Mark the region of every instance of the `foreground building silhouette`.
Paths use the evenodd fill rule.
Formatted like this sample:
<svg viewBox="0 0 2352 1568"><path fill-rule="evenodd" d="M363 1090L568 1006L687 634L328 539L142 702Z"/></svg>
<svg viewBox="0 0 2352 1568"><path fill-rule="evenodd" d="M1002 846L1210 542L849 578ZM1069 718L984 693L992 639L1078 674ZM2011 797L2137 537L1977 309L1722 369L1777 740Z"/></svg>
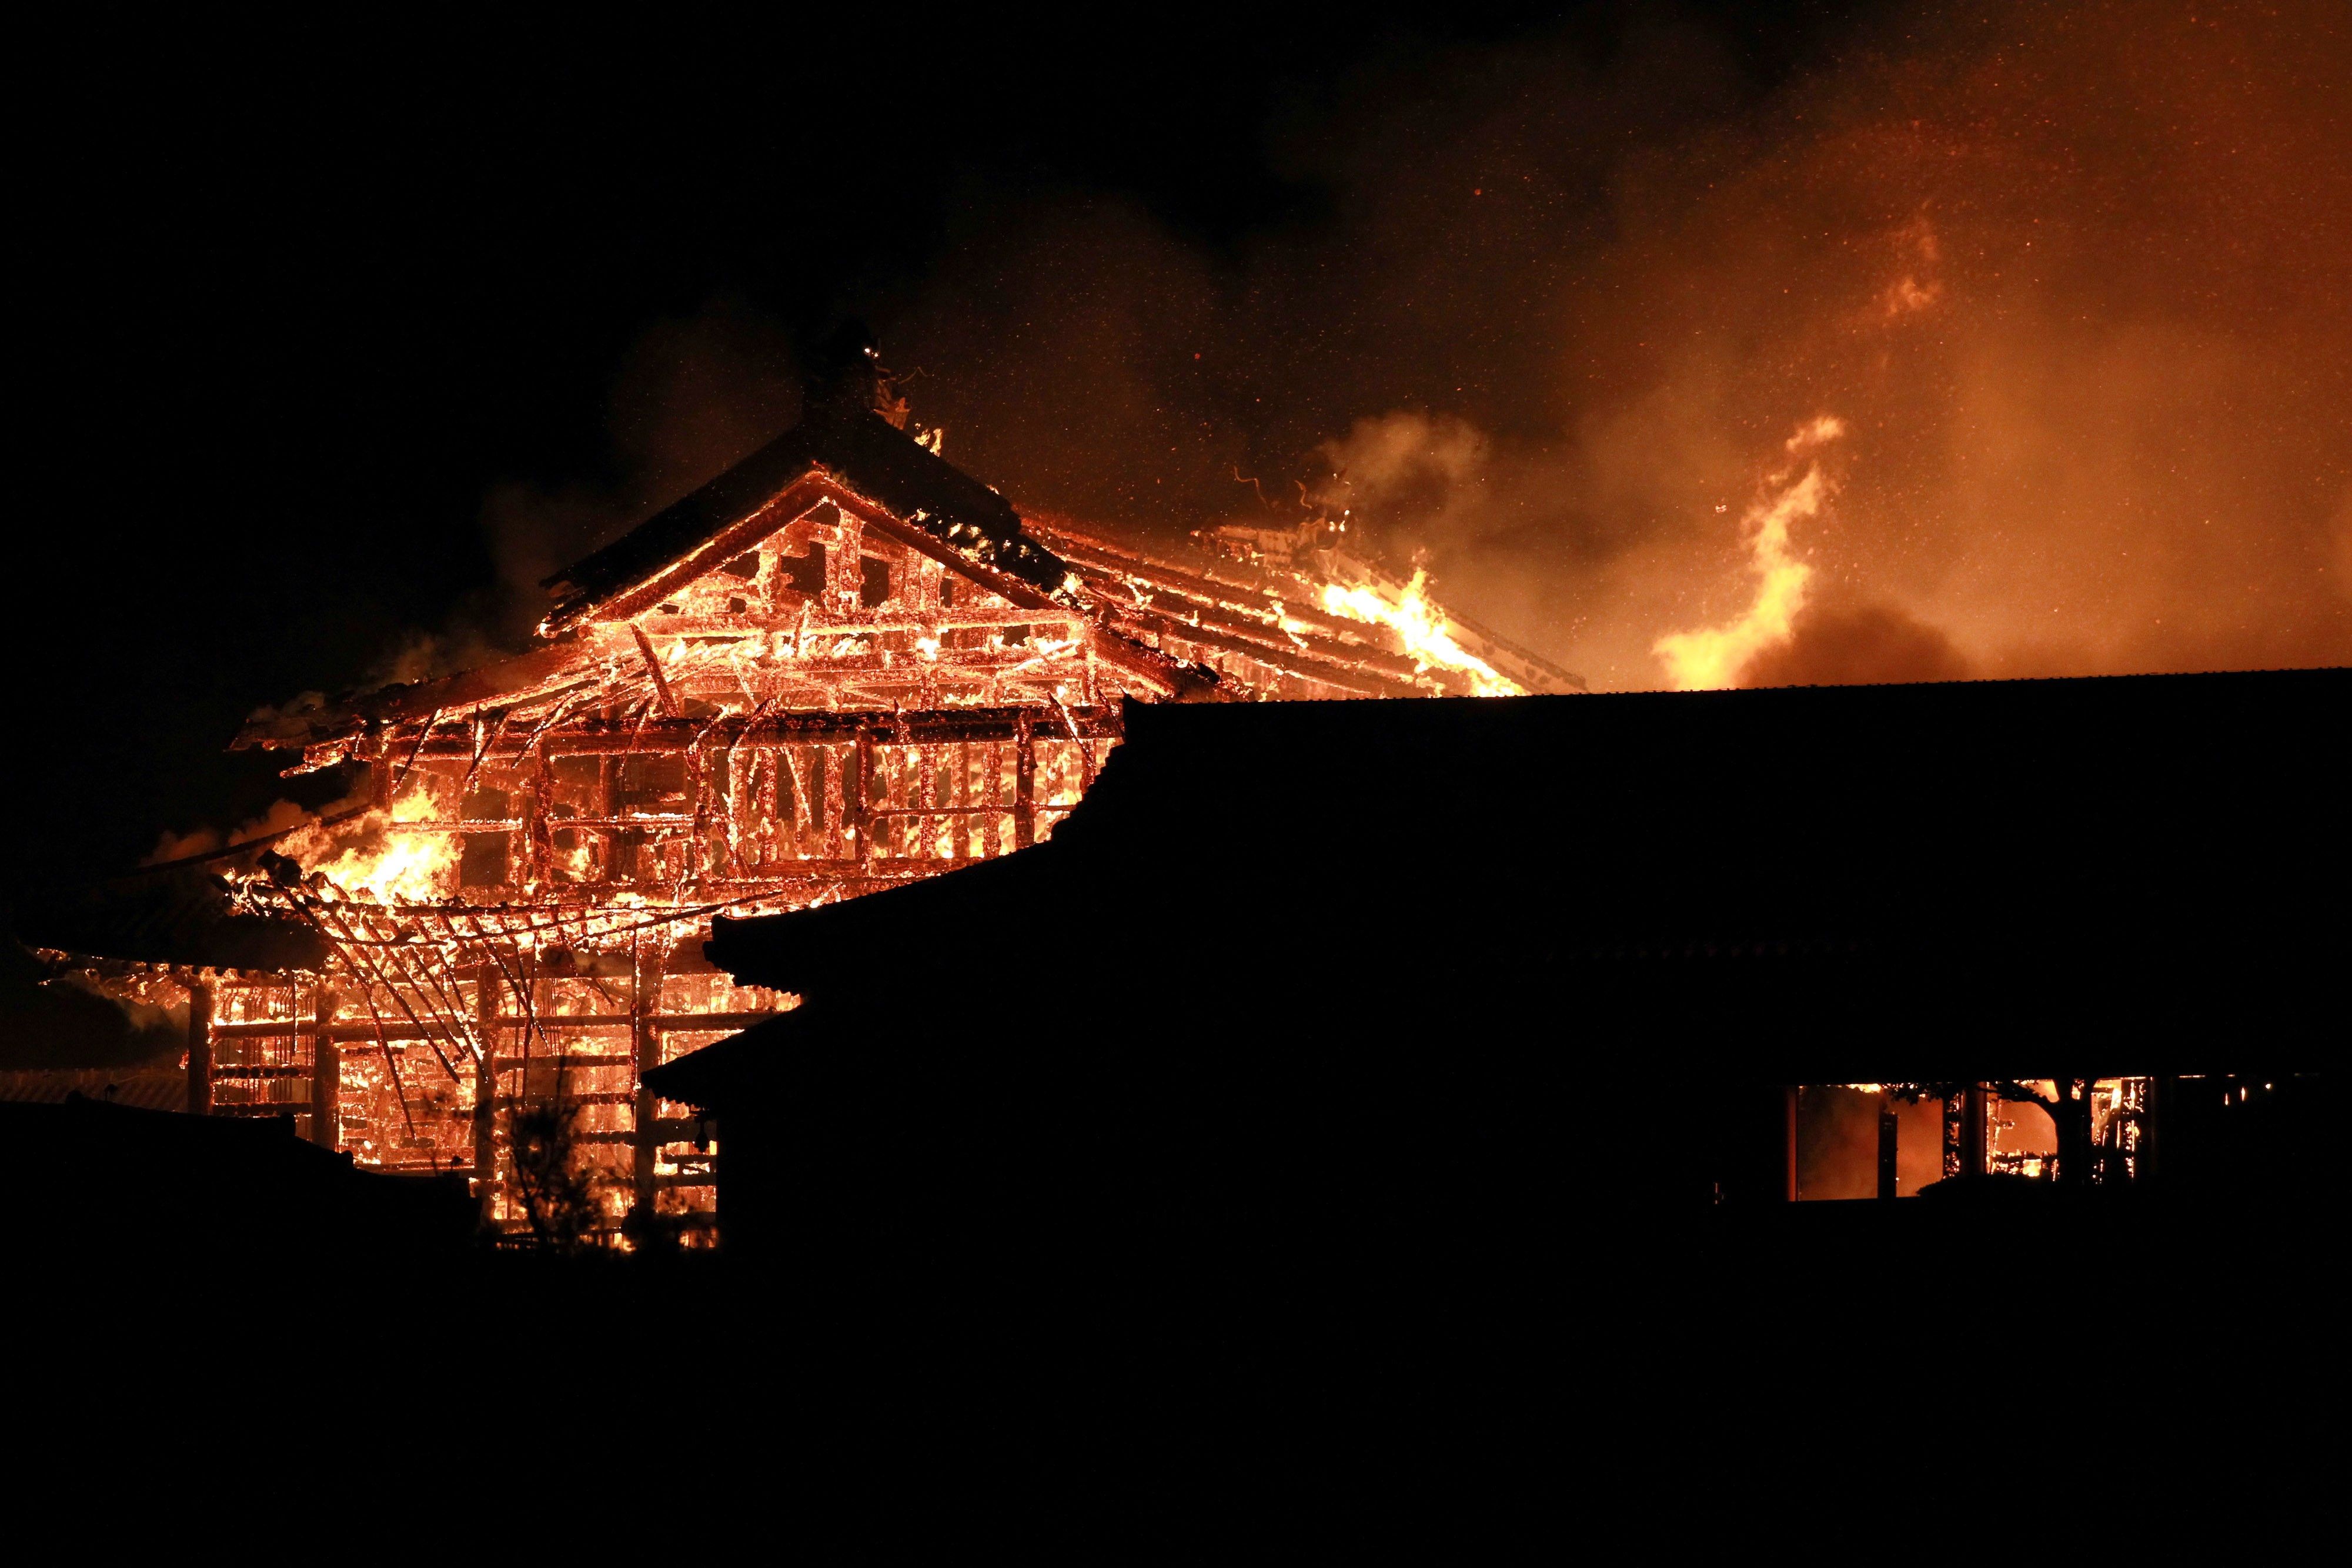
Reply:
<svg viewBox="0 0 2352 1568"><path fill-rule="evenodd" d="M2158 1458L2179 1440L2282 1448L2276 1475L2324 1450L2268 1407L2315 1379L2333 1301L2347 843L2333 760L2352 674L2325 672L1859 690L1383 704L1134 706L1097 787L1045 843L864 899L715 927L709 961L802 1005L646 1074L716 1164L724 1246L710 1259L453 1255L471 1202L351 1166L278 1128L82 1104L10 1128L16 1190L74 1267L41 1269L15 1301L51 1312L28 1346L107 1330L75 1375L160 1319L188 1365L282 1406L330 1395L471 1439L481 1391L544 1412L569 1466L583 1410L630 1460L724 1418L771 1498L777 1458L835 1465L899 1507L910 1439L960 1475L1179 1477L1182 1500L1293 1488L1322 1468L1418 1494L1449 1466L1549 1500L1562 1471L1649 1466L1681 1506L1709 1506L1691 1479L1852 1466L1864 1444L1911 1467L1939 1436L2001 1451ZM2058 1073L2161 1083L2146 1161L2126 1184L2079 1193L2032 1182L2022 1201L1787 1204L1790 1085L2028 1080ZM84 1262L108 1250L165 1261L94 1291ZM1263 765L1242 791L1223 761L1240 746ZM64 1207L99 1172L100 1206Z"/></svg>
<svg viewBox="0 0 2352 1568"><path fill-rule="evenodd" d="M2352 725L2352 671L1583 698L1129 710L1124 745L1049 845L856 904L716 925L709 956L739 981L803 996L799 1009L648 1073L656 1093L698 1107L717 1141L721 1223L730 1247L810 1266L954 1276L960 1267L1102 1268L1133 1254L1233 1279L1297 1249L1453 1256L1475 1235L1540 1237L1569 1215L1768 1204L1795 1196L1795 1085L2143 1080L2130 1176L2182 1185L2333 1181L2334 1109L2322 1100L2345 1049L2342 956L2352 938L2352 837L2334 750ZM1260 760L1248 791L1234 790L1219 760L1240 750Z"/></svg>

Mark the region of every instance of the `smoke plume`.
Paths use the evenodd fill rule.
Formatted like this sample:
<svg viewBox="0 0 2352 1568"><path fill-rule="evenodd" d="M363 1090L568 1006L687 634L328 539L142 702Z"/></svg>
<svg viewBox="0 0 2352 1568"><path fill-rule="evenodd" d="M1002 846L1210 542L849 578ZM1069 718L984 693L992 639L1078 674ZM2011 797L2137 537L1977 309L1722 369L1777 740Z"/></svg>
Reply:
<svg viewBox="0 0 2352 1568"><path fill-rule="evenodd" d="M923 365L917 415L949 427L950 455L1024 504L1173 536L1209 523L1342 507L1396 560L1426 559L1439 596L1611 688L1673 685L1685 636L1748 626L1717 652L1724 683L2071 674L2352 662L2352 46L2340 5L2306 4L1925 8L1857 33L1829 64L1759 92L1718 40L1689 22L1637 23L1603 58L1580 42L1389 54L1277 124L1269 155L1318 199L1319 214L1221 248L1186 242L1134 205L1086 195L992 204L981 195L929 285L880 316L893 360ZM1827 412L1843 423L1834 479L1785 515L1777 549L1804 586L1781 623L1756 623L1760 514L1789 431Z"/></svg>

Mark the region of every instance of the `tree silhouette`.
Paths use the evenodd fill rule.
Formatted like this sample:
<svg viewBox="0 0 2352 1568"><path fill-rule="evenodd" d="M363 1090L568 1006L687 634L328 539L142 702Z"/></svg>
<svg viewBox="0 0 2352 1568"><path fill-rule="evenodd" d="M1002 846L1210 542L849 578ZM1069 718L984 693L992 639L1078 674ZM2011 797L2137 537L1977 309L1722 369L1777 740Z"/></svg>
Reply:
<svg viewBox="0 0 2352 1568"><path fill-rule="evenodd" d="M2007 1101L2037 1104L2050 1116L2057 1137L2057 1182L2063 1186L2083 1186L2093 1183L2097 1157L2094 1138L2092 1093L2097 1079L2084 1077L2059 1077L2049 1080L2054 1092L2045 1094L2032 1083L2017 1080L1979 1080L1889 1084L1888 1091L1906 1100L1951 1099L1975 1089L1986 1090Z"/></svg>
<svg viewBox="0 0 2352 1568"><path fill-rule="evenodd" d="M509 1116L510 1156L518 1194L534 1240L544 1249L568 1253L583 1247L597 1225L597 1210L591 1179L579 1169L574 1157L574 1134L580 1106L561 1092L539 1103L516 1107Z"/></svg>

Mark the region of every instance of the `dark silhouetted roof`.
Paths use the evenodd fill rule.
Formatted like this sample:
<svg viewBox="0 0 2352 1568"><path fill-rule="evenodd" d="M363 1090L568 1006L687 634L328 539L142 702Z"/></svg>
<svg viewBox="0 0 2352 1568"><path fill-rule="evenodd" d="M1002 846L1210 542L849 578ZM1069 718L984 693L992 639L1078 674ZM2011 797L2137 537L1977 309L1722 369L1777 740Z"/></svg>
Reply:
<svg viewBox="0 0 2352 1568"><path fill-rule="evenodd" d="M102 1103L158 1112L184 1112L188 1097L185 1070L177 1066L121 1068L0 1069L0 1102L62 1104L74 1095Z"/></svg>
<svg viewBox="0 0 2352 1568"><path fill-rule="evenodd" d="M689 1099L776 1042L837 1035L841 1052L907 1050L997 998L1107 1038L1184 1040L1202 1062L1302 1030L1367 1039L1426 1030L1639 1072L1644 1056L1797 1082L2052 1071L2052 1051L2097 1057L2101 1074L2168 1062L2330 1061L2344 1042L2330 988L2352 933L2352 835L2334 754L2352 723L2352 671L2322 671L1702 694L1129 708L1127 742L1048 845L919 885L786 916L716 923L709 955L742 978L804 994L810 1005L753 1035L662 1070L661 1092ZM876 1035L874 998L887 997L893 1033Z"/></svg>
<svg viewBox="0 0 2352 1568"><path fill-rule="evenodd" d="M0 1103L0 1175L16 1207L10 1216L16 1245L36 1257L79 1253L123 1259L185 1252L226 1268L260 1259L281 1265L335 1254L368 1258L388 1265L425 1256L453 1257L469 1243L478 1214L462 1175L415 1178L360 1170L351 1158L297 1138L291 1118L198 1117L74 1095L60 1103Z"/></svg>
<svg viewBox="0 0 2352 1568"><path fill-rule="evenodd" d="M73 953L162 963L274 970L317 969L327 960L327 946L313 929L293 922L239 914L218 880L196 864L132 873L22 914L16 933L26 942ZM225 851L212 863L227 863L233 857Z"/></svg>

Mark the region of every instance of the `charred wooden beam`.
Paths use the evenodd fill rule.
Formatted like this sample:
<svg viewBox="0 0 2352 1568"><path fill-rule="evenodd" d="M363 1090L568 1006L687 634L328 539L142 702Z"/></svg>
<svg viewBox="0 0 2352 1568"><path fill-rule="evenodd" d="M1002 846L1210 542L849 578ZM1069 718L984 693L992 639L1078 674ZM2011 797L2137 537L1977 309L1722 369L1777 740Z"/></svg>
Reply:
<svg viewBox="0 0 2352 1568"><path fill-rule="evenodd" d="M1180 563L1055 522L1041 526L1041 537L1092 580L1139 579L1156 591L1179 591L1197 595L1206 591L1222 603L1252 610L1257 599L1281 601L1286 618L1316 625L1337 635L1374 642L1383 641L1380 628L1313 607L1324 581L1350 582L1346 559L1271 569L1225 558L1195 559ZM1442 629L1467 645L1507 678L1536 690L1583 691L1585 680L1480 623L1448 612L1442 617Z"/></svg>
<svg viewBox="0 0 2352 1568"><path fill-rule="evenodd" d="M1024 711L1019 717L1016 732L1014 833L1016 849L1027 849L1035 842L1035 760L1031 716Z"/></svg>
<svg viewBox="0 0 2352 1568"><path fill-rule="evenodd" d="M872 858L872 837L868 820L870 779L873 776L873 731L863 727L856 732L855 747L844 764L844 792L845 803L845 831L854 839L855 856L861 873L866 869Z"/></svg>
<svg viewBox="0 0 2352 1568"><path fill-rule="evenodd" d="M341 1053L340 1047L326 1031L332 1024L322 1024L313 1046L313 1141L331 1150L341 1143Z"/></svg>
<svg viewBox="0 0 2352 1568"><path fill-rule="evenodd" d="M1286 672L1331 684L1332 674L1344 672L1360 678L1375 678L1382 684L1375 695L1424 696L1430 694L1421 683L1434 683L1469 692L1467 681L1453 673L1400 655L1318 639L1310 643L1292 640L1274 627L1260 625L1219 625L1205 616L1196 619L1155 608L1115 612L1112 623L1121 630L1243 653Z"/></svg>
<svg viewBox="0 0 2352 1568"><path fill-rule="evenodd" d="M630 631L665 712L674 720L681 716L681 709L662 667L661 663L644 630L633 624Z"/></svg>
<svg viewBox="0 0 2352 1568"><path fill-rule="evenodd" d="M1287 662L1304 656L1370 669L1409 679L1420 673L1419 662L1387 646L1391 639L1375 641L1364 634L1373 629L1352 622L1356 635L1352 642L1328 633L1327 616L1307 617L1285 605L1278 612L1270 605L1261 617L1177 591L1164 589L1155 592L1148 604L1140 600L1120 601L1113 610L1113 618L1147 618L1169 621L1183 626L1206 629L1258 642ZM1286 630L1285 622L1307 627L1307 636Z"/></svg>
<svg viewBox="0 0 2352 1568"><path fill-rule="evenodd" d="M340 1055L326 1036L335 1010L331 990L324 986L310 987L310 1007L301 1038L308 1047L308 1074L311 1081L310 1099L312 1107L311 1141L330 1148L335 1147L336 1138L333 1124L340 1098Z"/></svg>
<svg viewBox="0 0 2352 1568"><path fill-rule="evenodd" d="M1297 601L1304 583L1250 587L1173 567L1132 563L1122 567L1110 558L1092 561L1082 552L1072 559L1084 577L1097 584L1118 584L1132 602L1132 579L1141 580L1154 595L1178 597L1233 617L1255 621L1263 616L1295 621L1332 638L1352 640L1372 649L1388 640L1370 623L1335 615Z"/></svg>
<svg viewBox="0 0 2352 1568"><path fill-rule="evenodd" d="M497 1050L499 1026L499 990L500 976L495 965L484 963L475 970L477 1024L483 1048L477 1061L474 1079L473 1138L473 1167L477 1184L475 1196L481 1204L485 1222L495 1215L500 1178L496 1155L495 1105L497 1098Z"/></svg>
<svg viewBox="0 0 2352 1568"><path fill-rule="evenodd" d="M1183 565L1139 551L1124 550L1097 542L1070 543L1066 552L1074 563L1120 577L1134 576L1159 587L1173 589L1235 606L1254 608L1264 601L1279 601L1288 614L1337 633L1345 632L1361 636L1371 629L1363 623L1296 603L1301 591L1313 589L1302 577L1284 578L1224 559L1201 559Z"/></svg>
<svg viewBox="0 0 2352 1568"><path fill-rule="evenodd" d="M657 1008L663 975L659 947L648 953L642 945L633 944L634 971L632 978L631 1005L635 1086L632 1138L633 1205L637 1215L648 1222L654 1217L656 1141L652 1124L655 1113L655 1096L643 1086L643 1074L660 1064L661 1036L653 1019Z"/></svg>

